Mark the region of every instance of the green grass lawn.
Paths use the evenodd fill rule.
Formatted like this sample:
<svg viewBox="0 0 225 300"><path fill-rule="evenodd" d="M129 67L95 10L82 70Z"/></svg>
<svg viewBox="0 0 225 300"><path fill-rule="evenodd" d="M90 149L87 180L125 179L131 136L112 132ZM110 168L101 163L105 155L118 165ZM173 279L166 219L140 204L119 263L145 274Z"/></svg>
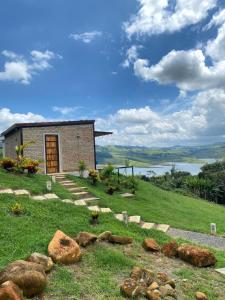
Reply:
<svg viewBox="0 0 225 300"><path fill-rule="evenodd" d="M21 174L14 174L4 170L0 168L0 189L6 188L19 189L24 189L28 190L31 194L36 195L48 193L47 189L46 188L46 182L50 180L50 177L46 175L42 175L38 174L27 176L29 175ZM57 194L62 198L67 199L73 197L71 196L73 195L60 185L58 183L54 183L53 185L52 183L52 192Z"/></svg>
<svg viewBox="0 0 225 300"><path fill-rule="evenodd" d="M159 223L166 223L173 227L183 229L207 233L209 233L210 223L216 223L217 225L218 234L225 235L225 207L221 205L217 205L203 200L180 195L180 194L163 190L147 182L138 179L138 188L135 197L131 198L122 198L119 193L115 193L112 197L105 192L105 187L102 183L98 183L96 187L90 184L88 180L78 178L73 176L68 176L77 182L81 185L87 186L90 191L96 196L100 198L100 205L103 207L110 207L115 212L127 211L129 215L140 215L144 221Z"/></svg>
<svg viewBox="0 0 225 300"><path fill-rule="evenodd" d="M33 252L39 252L47 254L47 245L58 228L70 236L75 237L79 231L88 231L98 234L104 231L109 230L116 234L133 237L134 243L129 247L102 243L91 246L84 250L84 254L81 262L70 266L56 266L49 276L49 283L45 295L45 300L86 299L84 300L125 299L120 295L119 286L124 278L128 277L133 266L138 265L159 271L165 268L163 255L158 261L157 256L147 253L142 249L141 244L144 238L149 237L154 238L161 244L171 240L168 236L156 230L144 230L133 224L126 226L114 218L112 214L100 215L100 224L94 227L89 224L90 213L86 208L63 203L59 200L42 202L34 201L26 197L17 197L13 195L0 195L0 269L15 260L25 258ZM48 177L43 175L38 175L30 177L14 175L0 171L0 187L26 188L33 193L45 192L45 183ZM214 285L214 281L209 285L210 277L223 280L210 269L199 269L196 274L199 279L190 281L191 286L183 299L188 300L194 298L194 293L200 285L202 290L207 292L210 300L223 299L225 288L221 284L219 295ZM119 203L125 201L117 195L112 197L106 195L100 187L90 189L102 196L104 204L113 203L112 209L120 211ZM176 260L165 259L167 263L173 265L174 276L179 279L186 276L182 270L184 264ZM17 218L9 213L10 207L16 202L21 203L26 210L26 214ZM214 251L218 261L217 266L225 266L225 253L221 251ZM65 196L65 191L59 184L54 187L56 194ZM145 191L141 192L141 182L138 193L142 194L147 193L147 186L144 182ZM138 204L138 194L137 198L128 200ZM164 271L172 272L169 264ZM207 273L207 280L200 279ZM190 267L191 271L195 272L195 268ZM131 204L125 209L130 210ZM88 184L85 180L81 184ZM158 208L152 205L152 209Z"/></svg>

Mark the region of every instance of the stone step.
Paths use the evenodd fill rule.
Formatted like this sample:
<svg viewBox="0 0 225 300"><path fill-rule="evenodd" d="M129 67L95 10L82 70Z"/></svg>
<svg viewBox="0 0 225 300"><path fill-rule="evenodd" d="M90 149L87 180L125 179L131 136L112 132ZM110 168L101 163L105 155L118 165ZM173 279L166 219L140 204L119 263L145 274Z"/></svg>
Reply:
<svg viewBox="0 0 225 300"><path fill-rule="evenodd" d="M64 180L59 182L61 183L59 184L68 184L69 183L74 184L74 182L69 180Z"/></svg>
<svg viewBox="0 0 225 300"><path fill-rule="evenodd" d="M129 218L128 216L128 221L129 223L133 223L140 224L141 220L141 217L139 216L130 216Z"/></svg>
<svg viewBox="0 0 225 300"><path fill-rule="evenodd" d="M29 196L30 194L30 192L24 189L19 189L21 190L14 190L14 193L16 196L25 195Z"/></svg>
<svg viewBox="0 0 225 300"><path fill-rule="evenodd" d="M128 193L124 193L120 195L125 198L131 197L134 197L134 194Z"/></svg>
<svg viewBox="0 0 225 300"><path fill-rule="evenodd" d="M79 192L74 192L73 194L77 196L86 195L90 193L85 191L81 191Z"/></svg>
<svg viewBox="0 0 225 300"><path fill-rule="evenodd" d="M76 200L75 202L74 200L74 204L78 206L85 206L88 204L83 200Z"/></svg>
<svg viewBox="0 0 225 300"><path fill-rule="evenodd" d="M87 202L88 202L100 200L100 198L94 197L89 197L91 198L87 198L79 199L84 201Z"/></svg>
<svg viewBox="0 0 225 300"><path fill-rule="evenodd" d="M0 194L13 194L14 193L12 189L1 189L0 192Z"/></svg>
<svg viewBox="0 0 225 300"><path fill-rule="evenodd" d="M81 191L87 189L87 187L76 187L72 188L68 188L68 191L72 192L75 191L73 192L77 191Z"/></svg>
<svg viewBox="0 0 225 300"><path fill-rule="evenodd" d="M62 200L62 202L71 204L75 204L73 203L75 202L69 199L66 199Z"/></svg>
<svg viewBox="0 0 225 300"><path fill-rule="evenodd" d="M156 229L165 233L169 230L170 226L166 224L157 224L155 228Z"/></svg>
<svg viewBox="0 0 225 300"><path fill-rule="evenodd" d="M100 208L97 206L88 206L87 208L91 211L93 211L100 212Z"/></svg>
<svg viewBox="0 0 225 300"><path fill-rule="evenodd" d="M113 211L109 208L100 208L100 212L103 213L110 213Z"/></svg>
<svg viewBox="0 0 225 300"><path fill-rule="evenodd" d="M155 223L143 222L142 222L140 226L142 229L151 229L155 228Z"/></svg>
<svg viewBox="0 0 225 300"><path fill-rule="evenodd" d="M60 183L65 187L73 186L76 187L76 185L72 182L70 183Z"/></svg>
<svg viewBox="0 0 225 300"><path fill-rule="evenodd" d="M122 221L123 221L123 214L116 214L114 215L117 220Z"/></svg>

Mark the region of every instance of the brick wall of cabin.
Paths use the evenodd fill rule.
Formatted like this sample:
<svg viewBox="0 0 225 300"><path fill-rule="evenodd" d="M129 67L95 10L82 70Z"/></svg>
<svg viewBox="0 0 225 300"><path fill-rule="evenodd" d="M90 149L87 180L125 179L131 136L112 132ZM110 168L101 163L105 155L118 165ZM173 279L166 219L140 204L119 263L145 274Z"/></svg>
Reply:
<svg viewBox="0 0 225 300"><path fill-rule="evenodd" d="M6 157L10 157L15 159L16 157L15 147L21 145L21 134L20 130L17 130L10 134L5 137L4 148L4 156Z"/></svg>
<svg viewBox="0 0 225 300"><path fill-rule="evenodd" d="M59 138L59 156L60 172L67 172L74 171L78 170L79 161L83 159L88 169L89 168L95 168L94 136L93 125L91 124L86 124L82 125L75 125L43 127L37 127L23 128L23 143L30 141L35 141L36 142L24 151L24 155L30 158L34 159L38 159L44 162L45 160L45 134L58 134ZM41 167L43 172L45 172L45 164L42 162Z"/></svg>

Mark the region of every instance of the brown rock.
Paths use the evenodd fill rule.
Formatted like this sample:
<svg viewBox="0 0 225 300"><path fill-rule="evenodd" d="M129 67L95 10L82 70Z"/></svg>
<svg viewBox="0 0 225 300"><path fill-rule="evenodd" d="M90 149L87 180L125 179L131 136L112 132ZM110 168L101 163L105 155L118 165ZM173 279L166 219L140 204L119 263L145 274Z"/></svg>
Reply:
<svg viewBox="0 0 225 300"><path fill-rule="evenodd" d="M63 264L71 264L76 262L80 260L81 258L81 253L80 248L76 241L75 241L63 233L62 231L58 230L51 241L48 246L48 252L50 256L53 260L55 262Z"/></svg>
<svg viewBox="0 0 225 300"><path fill-rule="evenodd" d="M160 251L160 247L157 242L153 239L146 239L144 240L142 245L145 250L155 252Z"/></svg>
<svg viewBox="0 0 225 300"><path fill-rule="evenodd" d="M133 267L130 277L135 280L138 281L141 279L142 276L142 272L143 273L141 268L136 266L134 267Z"/></svg>
<svg viewBox="0 0 225 300"><path fill-rule="evenodd" d="M156 278L157 282L161 285L164 285L171 280L167 274L163 272L158 272L156 276Z"/></svg>
<svg viewBox="0 0 225 300"><path fill-rule="evenodd" d="M162 247L162 251L164 255L171 258L173 257L177 257L178 253L177 251L178 249L178 245L176 241L172 241L166 244Z"/></svg>
<svg viewBox="0 0 225 300"><path fill-rule="evenodd" d="M11 281L5 281L0 287L0 299L3 300L23 300L23 294L22 292L17 285L16 285Z"/></svg>
<svg viewBox="0 0 225 300"><path fill-rule="evenodd" d="M181 259L195 266L199 267L203 267L214 266L216 262L216 258L215 258L214 254L207 249L203 249L199 247L190 245L183 245L178 248L178 254Z"/></svg>
<svg viewBox="0 0 225 300"><path fill-rule="evenodd" d="M173 288L175 289L176 285L174 280L172 279L169 280L165 283L168 284Z"/></svg>
<svg viewBox="0 0 225 300"><path fill-rule="evenodd" d="M23 261L24 260L19 260L10 264L1 272L0 273L0 284L1 284L7 281L11 281L19 287L23 292L24 296L29 297L39 294L43 291L46 285L47 281L43 266L42 265L31 262Z"/></svg>
<svg viewBox="0 0 225 300"><path fill-rule="evenodd" d="M153 271L148 269L142 269L142 280L146 283L147 287L151 284L154 280L155 275Z"/></svg>
<svg viewBox="0 0 225 300"><path fill-rule="evenodd" d="M157 290L147 290L146 295L147 299L152 300L161 300L161 293Z"/></svg>
<svg viewBox="0 0 225 300"><path fill-rule="evenodd" d="M79 245L85 247L88 245L89 245L93 243L97 240L97 236L93 234L86 232L80 232L77 237L76 240Z"/></svg>
<svg viewBox="0 0 225 300"><path fill-rule="evenodd" d="M52 260L51 257L49 257L45 255L44 255L36 252L32 254L25 260L39 264L43 266L45 271L46 272L50 271L53 267L53 265L54 265Z"/></svg>
<svg viewBox="0 0 225 300"><path fill-rule="evenodd" d="M109 238L109 242L114 243L121 244L125 245L123 244L128 244L132 243L133 239L132 238L123 236L111 235Z"/></svg>
<svg viewBox="0 0 225 300"><path fill-rule="evenodd" d="M162 297L170 296L174 298L174 299L178 299L177 298L176 290L172 288L169 284L167 284L163 286L160 286L159 290L161 293Z"/></svg>
<svg viewBox="0 0 225 300"><path fill-rule="evenodd" d="M142 291L137 282L137 281L131 278L127 279L126 279L121 286L120 291L121 289L121 293L126 297L133 298L140 296L141 292Z"/></svg>
<svg viewBox="0 0 225 300"><path fill-rule="evenodd" d="M149 287L148 289L151 290L155 290L159 288L159 286L157 282L153 282Z"/></svg>
<svg viewBox="0 0 225 300"><path fill-rule="evenodd" d="M200 292L196 292L195 296L196 300L208 300L208 298L204 293Z"/></svg>
<svg viewBox="0 0 225 300"><path fill-rule="evenodd" d="M110 231L106 231L102 233L98 236L98 241L108 241L110 238L112 234L112 232Z"/></svg>

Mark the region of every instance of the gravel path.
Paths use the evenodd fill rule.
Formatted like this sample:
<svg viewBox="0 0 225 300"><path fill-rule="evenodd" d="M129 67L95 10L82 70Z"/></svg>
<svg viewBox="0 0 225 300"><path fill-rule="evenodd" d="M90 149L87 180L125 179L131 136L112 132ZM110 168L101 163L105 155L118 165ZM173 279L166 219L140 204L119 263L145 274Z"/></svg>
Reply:
<svg viewBox="0 0 225 300"><path fill-rule="evenodd" d="M182 230L178 229L170 228L167 232L167 234L175 238L182 238L193 242L197 244L203 245L218 249L225 250L225 238L221 237L213 236L206 234L189 231Z"/></svg>

